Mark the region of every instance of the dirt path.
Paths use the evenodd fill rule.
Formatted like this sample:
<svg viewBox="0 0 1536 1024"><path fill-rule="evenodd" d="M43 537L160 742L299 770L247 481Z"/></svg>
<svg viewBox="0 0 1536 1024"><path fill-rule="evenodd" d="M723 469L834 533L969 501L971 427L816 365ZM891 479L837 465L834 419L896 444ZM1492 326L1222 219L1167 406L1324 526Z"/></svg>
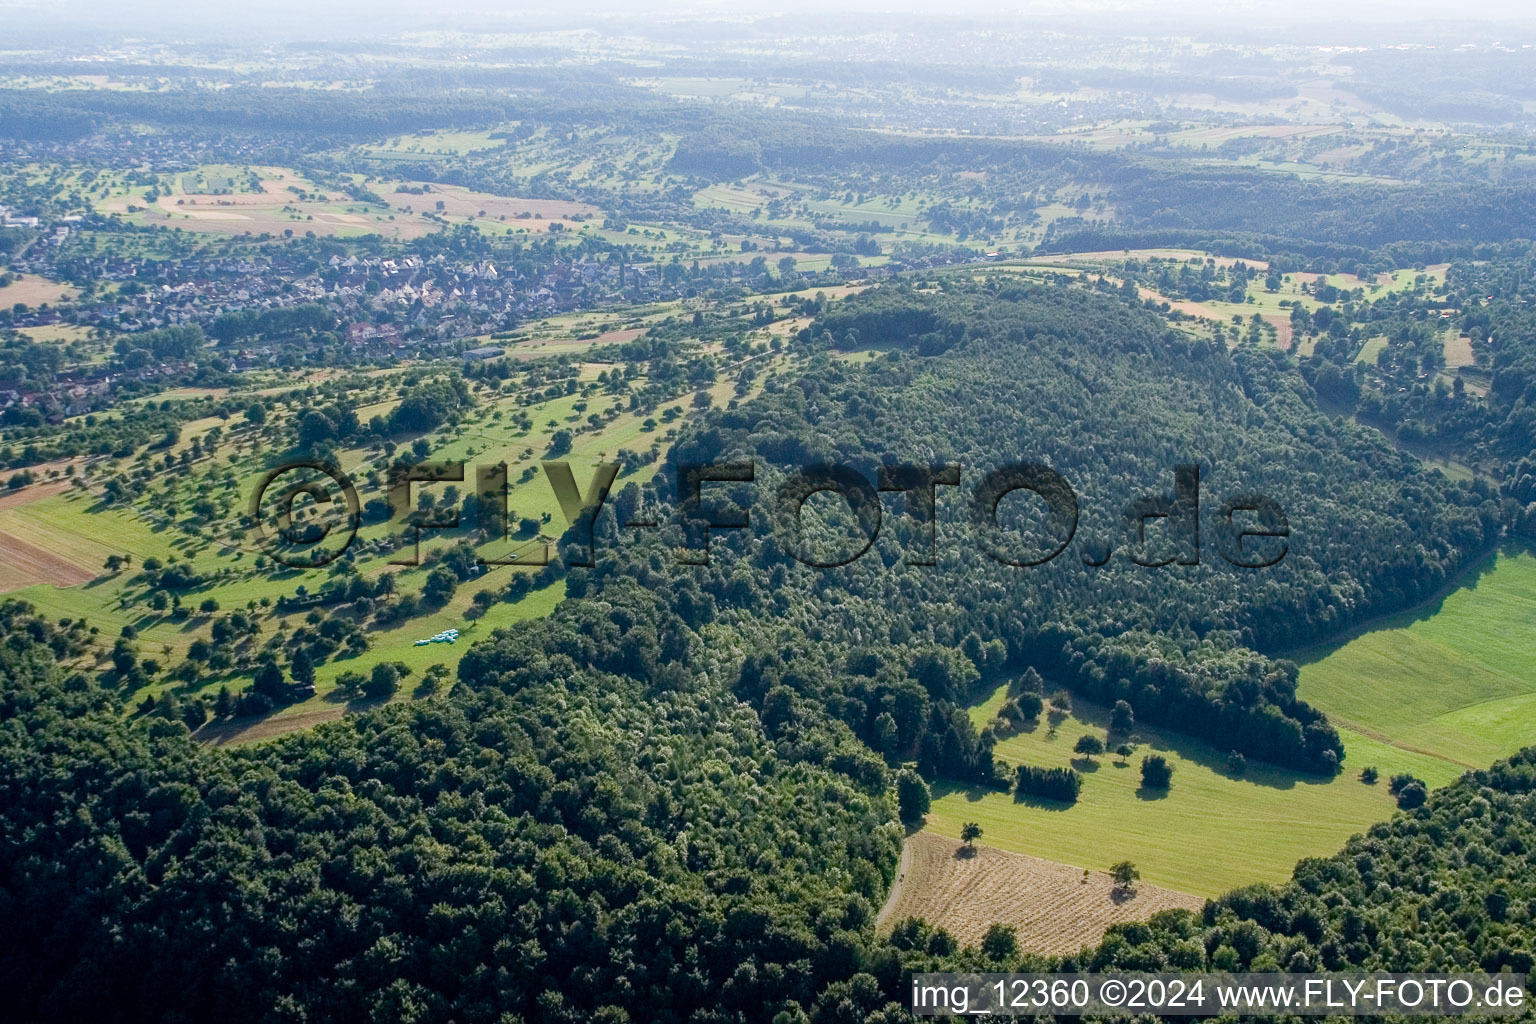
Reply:
<svg viewBox="0 0 1536 1024"><path fill-rule="evenodd" d="M1112 924L1145 919L1165 909L1182 908L1198 912L1206 904L1203 898L1139 882L1131 893L1119 892L1108 874L1061 863L980 846L967 856L958 840L924 831L907 837L895 884L877 919L877 927L884 932L906 917L920 917L947 930L966 946L978 943L993 922L1014 926L1022 949L1063 955L1097 942Z"/></svg>
<svg viewBox="0 0 1536 1024"><path fill-rule="evenodd" d="M896 875L887 899L877 915L877 929L883 931L890 925L895 923L891 916L898 906L903 905L905 881L910 868L913 845L911 836L903 844Z"/></svg>
<svg viewBox="0 0 1536 1024"><path fill-rule="evenodd" d="M212 746L223 746L249 743L272 738L340 719L348 713L347 705L339 704L315 710L270 717L252 723L248 721L237 721L218 726L208 726L198 731L195 738Z"/></svg>

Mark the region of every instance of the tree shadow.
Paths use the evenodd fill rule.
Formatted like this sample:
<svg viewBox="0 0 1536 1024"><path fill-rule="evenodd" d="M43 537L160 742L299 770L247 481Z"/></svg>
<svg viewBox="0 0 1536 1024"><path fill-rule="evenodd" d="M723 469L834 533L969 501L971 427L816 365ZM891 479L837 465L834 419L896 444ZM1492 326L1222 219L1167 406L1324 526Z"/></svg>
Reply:
<svg viewBox="0 0 1536 1024"><path fill-rule="evenodd" d="M1136 791L1136 796L1138 800L1147 801L1154 801L1166 799L1170 792L1170 787L1151 787L1144 785L1140 785Z"/></svg>
<svg viewBox="0 0 1536 1024"><path fill-rule="evenodd" d="M1013 803L1044 811L1055 812L1066 812L1075 806L1075 802L1070 802L1055 800L1028 793L1021 793L1015 790L1013 794Z"/></svg>
<svg viewBox="0 0 1536 1024"><path fill-rule="evenodd" d="M1090 774L1099 771L1101 767L1100 762L1085 756L1080 756L1072 759L1070 763L1074 770L1084 774Z"/></svg>
<svg viewBox="0 0 1536 1024"><path fill-rule="evenodd" d="M1124 888L1117 886L1112 889L1110 896L1111 901L1117 906L1130 902L1136 898L1138 894L1134 888Z"/></svg>
<svg viewBox="0 0 1536 1024"><path fill-rule="evenodd" d="M1234 778L1226 769L1229 750L1218 750L1203 740L1169 730L1163 727L1139 724L1127 735L1119 734L1119 742L1131 742L1135 748L1125 764L1114 762L1116 768L1136 767L1140 757L1150 753L1162 753L1202 767L1223 778L1279 790L1287 790L1299 785L1328 785L1333 776L1315 775L1279 767L1250 757L1243 776ZM1110 710L1084 698L1074 698L1073 716L1077 721L1096 727L1107 727ZM1147 796L1142 799L1160 799L1160 796Z"/></svg>

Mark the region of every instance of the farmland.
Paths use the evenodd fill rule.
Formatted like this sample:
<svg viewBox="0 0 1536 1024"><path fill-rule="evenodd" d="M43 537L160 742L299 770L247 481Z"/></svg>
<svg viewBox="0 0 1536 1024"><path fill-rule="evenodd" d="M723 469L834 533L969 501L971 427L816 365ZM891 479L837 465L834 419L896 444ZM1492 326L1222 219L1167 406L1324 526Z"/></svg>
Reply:
<svg viewBox="0 0 1536 1024"><path fill-rule="evenodd" d="M1432 757L1403 750L1359 734L1345 733L1345 771L1331 780L1252 763L1241 777L1224 771L1226 752L1169 731L1138 726L1131 740L1137 749L1127 762L1108 754L1087 761L1072 751L1081 735L1105 736L1108 709L1074 699L1072 713L1059 720L1053 736L1046 720L997 742L996 756L1010 763L1079 769L1084 774L1080 799L1071 806L1033 799L1018 801L1012 794L940 783L926 827L939 834L958 838L963 822L976 821L986 830L982 842L1006 850L1101 871L1120 860L1133 860L1149 883L1199 896L1212 896L1243 883L1284 880L1300 857L1325 855L1349 836L1394 812L1393 803L1383 785L1365 786L1354 777L1361 767L1374 764L1384 776L1407 771L1436 785L1451 781L1461 770ZM1173 784L1166 794L1149 794L1141 788L1137 763L1151 753L1161 754L1175 767ZM1002 687L970 711L978 727L991 720L1006 694Z"/></svg>
<svg viewBox="0 0 1536 1024"><path fill-rule="evenodd" d="M1066 954L1097 942L1110 924L1143 919L1163 910L1181 908L1199 911L1205 900L1140 882L1133 890L1118 890L1110 876L1102 871L1084 872L1067 865L984 846L968 851L959 841L929 831L908 836L892 892L879 917L879 926L888 929L907 917L919 917L947 930L963 943L976 945L994 922L1015 927L1021 948L1034 952Z"/></svg>
<svg viewBox="0 0 1536 1024"><path fill-rule="evenodd" d="M15 305L38 306L68 301L79 294L79 289L34 275L21 274L15 276L8 284L0 285L0 308L10 307Z"/></svg>
<svg viewBox="0 0 1536 1024"><path fill-rule="evenodd" d="M1439 787L1469 768L1485 766L1528 743L1536 724L1536 672L1529 659L1536 635L1536 556L1515 550L1491 559L1431 605L1375 623L1352 639L1296 655L1302 666L1299 695L1333 717L1345 740L1343 773L1329 780L1252 764L1238 777L1224 770L1225 752L1164 731L1137 727L1135 755L1123 764L1112 754L1086 760L1072 752L1078 736L1104 734L1106 710L1079 699L1052 732L1045 721L999 741L995 754L1009 762L1082 770L1082 797L1071 807L966 788L939 788L927 829L956 838L964 821L977 821L986 829L983 841L1007 850L1100 870L1121 859L1133 859L1148 880L1172 889L1208 896L1248 882L1281 880L1299 858L1324 854L1394 809L1383 785L1366 786L1356 778L1364 766L1376 767L1382 778L1404 771ZM1163 795L1141 791L1135 763L1155 751L1175 766L1173 786ZM1005 695L1000 689L970 711L978 728L990 721Z"/></svg>
<svg viewBox="0 0 1536 1024"><path fill-rule="evenodd" d="M1431 755L1456 768L1481 767L1529 743L1536 730L1536 667L1529 654L1536 646L1536 556L1525 550L1513 550L1490 559L1472 573L1466 583L1428 605L1388 618L1349 640L1301 653L1300 695L1347 727L1389 740L1395 746Z"/></svg>
<svg viewBox="0 0 1536 1024"><path fill-rule="evenodd" d="M355 200L325 187L288 168L262 166L235 168L215 165L162 182L163 193L122 184L107 186L94 202L98 212L123 216L129 223L162 224L195 232L230 235L299 233L348 237L375 233L398 239L419 238L435 226L413 215L398 215L388 207Z"/></svg>

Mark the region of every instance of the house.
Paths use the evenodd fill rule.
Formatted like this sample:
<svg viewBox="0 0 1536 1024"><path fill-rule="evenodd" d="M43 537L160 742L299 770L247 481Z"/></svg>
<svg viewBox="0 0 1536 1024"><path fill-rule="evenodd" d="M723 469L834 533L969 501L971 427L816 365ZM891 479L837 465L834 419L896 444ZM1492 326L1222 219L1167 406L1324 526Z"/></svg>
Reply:
<svg viewBox="0 0 1536 1024"><path fill-rule="evenodd" d="M486 360L494 358L504 354L504 349L496 346L480 346L463 352L465 358L473 360Z"/></svg>

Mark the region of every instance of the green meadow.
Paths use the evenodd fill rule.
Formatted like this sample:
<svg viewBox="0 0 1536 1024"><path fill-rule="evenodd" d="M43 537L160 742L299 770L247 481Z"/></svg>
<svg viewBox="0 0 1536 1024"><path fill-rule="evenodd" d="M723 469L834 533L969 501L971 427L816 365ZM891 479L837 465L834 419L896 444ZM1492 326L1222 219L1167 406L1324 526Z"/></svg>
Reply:
<svg viewBox="0 0 1536 1024"><path fill-rule="evenodd" d="M1308 650L1295 658L1302 664L1299 694L1340 724L1386 739L1399 747L1424 752L1459 768L1480 767L1536 741L1536 556L1528 551L1509 551L1490 558L1471 572L1464 584L1426 606L1381 621L1346 642Z"/></svg>
<svg viewBox="0 0 1536 1024"><path fill-rule="evenodd" d="M1299 858L1332 854L1350 836L1391 815L1395 808L1384 782L1389 775L1406 770L1437 786L1452 780L1460 771L1442 761L1383 744L1364 735L1347 734L1345 771L1331 780L1254 763L1239 777L1225 772L1226 751L1166 730L1137 726L1131 738L1136 750L1123 764L1111 753L1087 761L1072 751L1077 738L1086 734L1105 736L1109 713L1102 707L1075 699L1072 714L1060 719L1053 737L1045 715L1034 727L998 741L994 755L1008 763L1077 768L1083 774L1081 795L1074 806L1036 799L1017 800L1009 793L937 785L927 828L957 838L964 823L972 820L984 827L983 844L1102 871L1126 858L1134 862L1147 882L1198 895L1214 896L1241 884L1286 880ZM1139 760L1152 752L1163 755L1174 767L1173 784L1165 793L1140 789ZM1002 686L970 711L978 729L992 719L1007 694ZM1374 764L1383 776L1374 787L1357 780L1359 768Z"/></svg>
<svg viewBox="0 0 1536 1024"><path fill-rule="evenodd" d="M1422 608L1380 621L1345 641L1299 654L1301 696L1330 715L1346 743L1344 771L1330 780L1251 763L1240 777L1226 772L1226 751L1166 730L1138 726L1132 738L1137 749L1123 767L1112 754L1085 761L1071 749L1080 735L1105 735L1107 710L1077 699L1052 736L1045 716L1032 728L999 740L994 755L1009 763L1076 768L1084 774L1080 799L1070 806L977 789L938 785L927 828L955 838L967 820L981 824L988 845L1096 869L1130 858L1147 881L1198 895L1216 895L1237 885L1287 879L1297 859L1334 853L1347 838L1396 812L1385 782L1390 775L1406 771L1436 788L1534 742L1536 733L1536 555L1513 551L1491 556L1450 593ZM1140 790L1139 759L1152 752L1174 764L1173 784L1165 793ZM969 712L978 729L992 720L1007 691L1001 686ZM1357 777L1365 766L1377 767L1381 781L1367 787Z"/></svg>

